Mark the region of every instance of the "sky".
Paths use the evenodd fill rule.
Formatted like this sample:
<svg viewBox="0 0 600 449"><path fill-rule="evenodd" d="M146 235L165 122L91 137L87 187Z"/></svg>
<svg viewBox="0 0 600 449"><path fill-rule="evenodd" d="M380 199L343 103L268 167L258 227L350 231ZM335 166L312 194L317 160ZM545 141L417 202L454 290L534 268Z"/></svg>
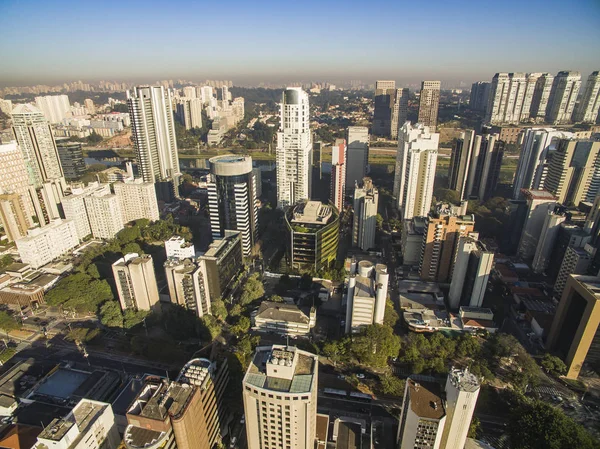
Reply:
<svg viewBox="0 0 600 449"><path fill-rule="evenodd" d="M0 87L96 80L153 81L160 79L230 79L237 85L299 81L340 81L358 79L370 84L376 79L393 79L406 86L424 79L440 79L447 87L491 78L495 72L557 72L561 70L581 70L584 80L592 70L600 70L600 0L429 0L425 2L400 0L385 2L343 0L325 1L268 1L228 0L214 1L174 0L168 1L0 0Z"/></svg>

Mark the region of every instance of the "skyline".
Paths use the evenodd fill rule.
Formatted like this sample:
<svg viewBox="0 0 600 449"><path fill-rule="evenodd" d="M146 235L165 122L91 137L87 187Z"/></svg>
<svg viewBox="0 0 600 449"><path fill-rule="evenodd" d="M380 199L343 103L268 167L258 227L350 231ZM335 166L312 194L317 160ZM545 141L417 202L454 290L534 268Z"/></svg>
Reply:
<svg viewBox="0 0 600 449"><path fill-rule="evenodd" d="M424 10L415 5L380 4L376 6L330 2L325 6L310 0L299 8L265 1L260 7L235 0L224 4L198 4L183 0L170 4L168 9L158 7L158 2L106 3L101 7L83 2L66 1L58 5L34 0L26 10L16 1L10 0L0 4L0 26L4 31L4 38L0 40L0 55L5 69L0 72L0 86L47 84L76 80L96 81L102 79L147 81L168 78L198 80L210 78L233 79L237 85L254 85L260 82L283 83L298 80L361 80L370 84L376 79L394 79L401 84L414 84L424 79L439 79L448 85L491 79L495 72L557 72L561 70L579 70L583 77L598 69L600 5L593 0L579 0L569 6L555 0L547 2L536 0L525 5L513 0L493 4L493 14L479 2L464 0L451 4L435 0ZM395 23L383 22L382 17L398 18Z"/></svg>

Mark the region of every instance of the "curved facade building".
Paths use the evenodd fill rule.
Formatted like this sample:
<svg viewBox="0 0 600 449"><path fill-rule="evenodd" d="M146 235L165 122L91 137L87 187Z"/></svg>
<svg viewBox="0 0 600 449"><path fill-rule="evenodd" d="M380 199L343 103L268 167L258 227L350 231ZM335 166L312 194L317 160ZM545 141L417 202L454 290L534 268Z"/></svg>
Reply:
<svg viewBox="0 0 600 449"><path fill-rule="evenodd" d="M216 240L224 237L226 230L236 230L242 233L242 246L244 256L249 256L256 239L258 216L258 210L256 196L256 180L252 170L252 158L248 156L224 155L209 159L211 175L211 181L208 185L209 210L212 236Z"/></svg>
<svg viewBox="0 0 600 449"><path fill-rule="evenodd" d="M288 209L285 216L288 239L287 251L288 263L291 268L306 271L313 271L317 272L323 268L328 268L335 262L337 254L339 235L339 211L332 205L326 205L317 201L305 201L292 208Z"/></svg>

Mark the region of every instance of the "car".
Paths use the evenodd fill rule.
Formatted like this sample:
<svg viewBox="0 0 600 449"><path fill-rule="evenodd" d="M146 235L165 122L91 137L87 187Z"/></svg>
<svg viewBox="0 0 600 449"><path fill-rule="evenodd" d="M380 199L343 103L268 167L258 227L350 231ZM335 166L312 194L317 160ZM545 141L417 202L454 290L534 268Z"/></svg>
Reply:
<svg viewBox="0 0 600 449"><path fill-rule="evenodd" d="M246 414L242 415L240 422L240 424L245 424L245 415Z"/></svg>
<svg viewBox="0 0 600 449"><path fill-rule="evenodd" d="M337 376L339 378L337 379L345 380L346 377L343 375L341 374Z"/></svg>
<svg viewBox="0 0 600 449"><path fill-rule="evenodd" d="M365 374L361 373L357 373L356 376L359 379L365 379Z"/></svg>

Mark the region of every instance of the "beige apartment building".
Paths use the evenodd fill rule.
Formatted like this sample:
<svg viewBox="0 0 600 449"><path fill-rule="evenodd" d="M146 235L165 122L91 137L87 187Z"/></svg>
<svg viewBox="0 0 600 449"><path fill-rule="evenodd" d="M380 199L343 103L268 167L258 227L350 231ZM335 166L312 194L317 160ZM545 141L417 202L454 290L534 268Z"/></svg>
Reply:
<svg viewBox="0 0 600 449"><path fill-rule="evenodd" d="M437 124L437 120L439 107L441 81L423 81L421 85L421 89L419 105L418 122L426 126L430 127L431 131L435 132Z"/></svg>
<svg viewBox="0 0 600 449"><path fill-rule="evenodd" d="M112 267L114 277L122 310L129 308L140 310L150 310L157 306L159 302L159 296L152 259L151 255L139 255L136 253L130 253L115 262Z"/></svg>

